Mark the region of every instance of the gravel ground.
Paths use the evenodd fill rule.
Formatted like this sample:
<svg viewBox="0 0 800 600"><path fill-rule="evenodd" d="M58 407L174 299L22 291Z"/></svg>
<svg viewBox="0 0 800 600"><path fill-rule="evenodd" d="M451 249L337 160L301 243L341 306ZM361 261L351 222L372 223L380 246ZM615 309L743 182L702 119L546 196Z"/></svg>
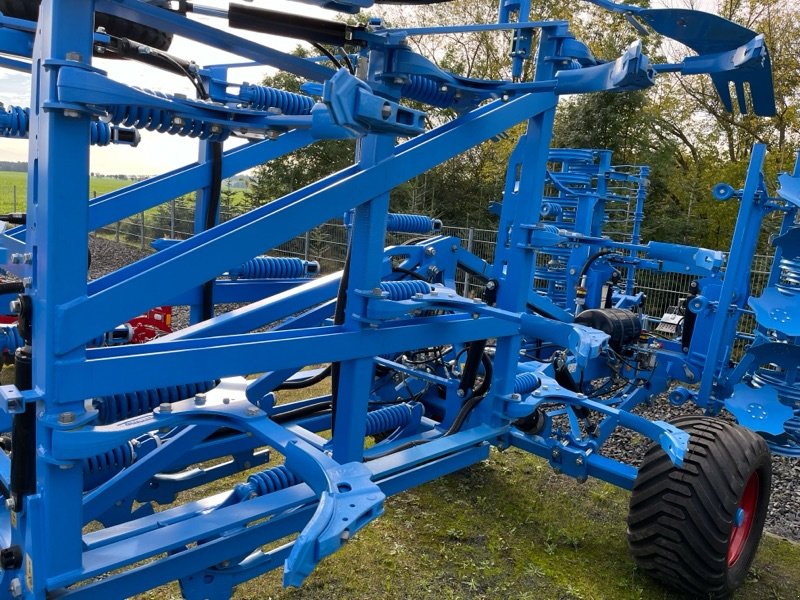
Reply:
<svg viewBox="0 0 800 600"><path fill-rule="evenodd" d="M772 494L766 525L767 530L777 535L800 542L800 460L775 456L773 460L773 471ZM89 244L92 254L90 277L95 278L149 255L152 252L103 238L92 237ZM619 431L612 438L604 449L604 454L638 464L648 444L643 438L628 431ZM689 413L693 409L689 407L675 407L668 402L665 395L661 395L650 404L639 408L637 412L649 418L665 420ZM188 310L179 306L173 313L173 323L175 327L184 327L188 322ZM224 312L234 307L218 306L218 312Z"/></svg>

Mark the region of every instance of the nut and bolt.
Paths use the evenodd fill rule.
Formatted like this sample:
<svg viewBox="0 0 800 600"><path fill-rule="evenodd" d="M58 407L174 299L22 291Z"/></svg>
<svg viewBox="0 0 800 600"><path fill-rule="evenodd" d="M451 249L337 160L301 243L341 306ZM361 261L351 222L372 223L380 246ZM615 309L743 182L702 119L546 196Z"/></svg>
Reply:
<svg viewBox="0 0 800 600"><path fill-rule="evenodd" d="M14 598L18 598L22 597L22 586L20 578L16 577L10 581L9 588L10 595Z"/></svg>
<svg viewBox="0 0 800 600"><path fill-rule="evenodd" d="M207 397L205 393L199 393L197 394L196 394L194 399L195 405L201 406L205 404L207 399Z"/></svg>
<svg viewBox="0 0 800 600"><path fill-rule="evenodd" d="M160 412L163 413L171 413L173 409L172 404L170 403L162 403L160 406Z"/></svg>
<svg viewBox="0 0 800 600"><path fill-rule="evenodd" d="M551 454L552 458L555 459L559 459L561 455L561 452L559 448L553 448Z"/></svg>
<svg viewBox="0 0 800 600"><path fill-rule="evenodd" d="M10 258L11 258L11 263L14 264L21 264L23 261L23 254L19 253L13 253Z"/></svg>
<svg viewBox="0 0 800 600"><path fill-rule="evenodd" d="M465 395L465 390L461 389L458 389L456 393L458 397L464 397Z"/></svg>
<svg viewBox="0 0 800 600"><path fill-rule="evenodd" d="M255 416L261 413L260 409L254 406L251 407L247 408L245 412L249 416Z"/></svg>
<svg viewBox="0 0 800 600"><path fill-rule="evenodd" d="M425 250L425 255L430 257L431 256L435 256L436 252L435 248L431 246L427 246Z"/></svg>
<svg viewBox="0 0 800 600"><path fill-rule="evenodd" d="M584 463L585 462L583 456L577 456L575 462L576 465L578 466L582 466Z"/></svg>
<svg viewBox="0 0 800 600"><path fill-rule="evenodd" d="M66 60L77 61L81 61L82 59L82 55L77 52L73 51L71 52L67 52L65 56Z"/></svg>
<svg viewBox="0 0 800 600"><path fill-rule="evenodd" d="M5 500L5 506L8 511L14 511L16 507L16 504L14 498L10 497Z"/></svg>
<svg viewBox="0 0 800 600"><path fill-rule="evenodd" d="M69 424L75 422L75 414L68 411L60 414L58 420L60 424Z"/></svg>

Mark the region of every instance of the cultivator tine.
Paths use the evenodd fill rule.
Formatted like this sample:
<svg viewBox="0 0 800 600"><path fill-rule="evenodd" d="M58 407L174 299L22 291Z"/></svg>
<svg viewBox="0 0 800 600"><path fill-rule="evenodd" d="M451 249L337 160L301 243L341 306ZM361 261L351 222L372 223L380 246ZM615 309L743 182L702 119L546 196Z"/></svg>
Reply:
<svg viewBox="0 0 800 600"><path fill-rule="evenodd" d="M587 0L597 5L622 15L641 33L643 23L659 34L674 40L695 51L698 56L686 58L683 73L696 73L698 64L710 75L721 100L728 111L733 112L733 99L730 89L731 83L735 89L738 108L743 115L752 111L759 116L773 116L776 110L770 57L762 35L717 15L699 11L677 8L644 9L603 0ZM750 102L746 101L749 93Z"/></svg>

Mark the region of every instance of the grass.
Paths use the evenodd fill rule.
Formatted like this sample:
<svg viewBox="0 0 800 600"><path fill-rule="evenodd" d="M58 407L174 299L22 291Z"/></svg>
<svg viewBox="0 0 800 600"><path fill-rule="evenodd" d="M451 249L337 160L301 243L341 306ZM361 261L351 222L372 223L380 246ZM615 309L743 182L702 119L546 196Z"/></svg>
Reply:
<svg viewBox="0 0 800 600"><path fill-rule="evenodd" d="M370 524L338 552L323 560L301 588L282 590L280 569L240 585L232 597L243 600L402 599L423 600L446 599L677 600L681 598L637 570L627 551L625 525L629 492L592 480L582 485L567 477L555 474L544 461L516 450L492 452L489 460L386 500L386 514ZM748 579L735 598L754 600L800 600L800 545L766 535ZM136 596L140 600L164 600L181 598L176 583ZM211 485L215 492L244 479L242 475ZM197 492L187 494L183 500L196 498Z"/></svg>
<svg viewBox="0 0 800 600"><path fill-rule="evenodd" d="M14 205L14 197L16 193L16 211L21 212L25 211L27 196L27 173L23 172L0 171L0 212L12 212ZM90 177L89 197L94 197L116 190L132 183L130 180L116 179L108 177ZM244 191L240 189L235 189L230 201L232 206L236 207L245 201Z"/></svg>
<svg viewBox="0 0 800 600"><path fill-rule="evenodd" d="M8 212L12 211L14 194L16 194L16 211L25 212L27 196L27 173L23 172L0 171L0 212ZM131 181L104 177L92 177L90 180L89 197L103 194L128 185Z"/></svg>

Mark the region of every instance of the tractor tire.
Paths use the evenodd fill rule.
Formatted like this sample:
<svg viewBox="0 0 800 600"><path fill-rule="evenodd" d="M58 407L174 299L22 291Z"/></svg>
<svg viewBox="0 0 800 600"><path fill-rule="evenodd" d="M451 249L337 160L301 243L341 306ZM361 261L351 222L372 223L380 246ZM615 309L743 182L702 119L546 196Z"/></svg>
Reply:
<svg viewBox="0 0 800 600"><path fill-rule="evenodd" d="M165 32L131 21L103 13L96 13L95 28L103 27L109 35L127 38L145 45L164 51L168 50L172 41L172 33ZM39 9L40 0L0 0L0 10L5 16L33 21L37 21Z"/></svg>
<svg viewBox="0 0 800 600"><path fill-rule="evenodd" d="M709 417L683 416L671 422L691 435L683 466L678 469L656 443L648 449L634 483L628 519L628 540L631 553L641 570L692 597L727 598L745 579L758 547L766 516L771 486L771 456L765 441L753 432L732 423Z"/></svg>

